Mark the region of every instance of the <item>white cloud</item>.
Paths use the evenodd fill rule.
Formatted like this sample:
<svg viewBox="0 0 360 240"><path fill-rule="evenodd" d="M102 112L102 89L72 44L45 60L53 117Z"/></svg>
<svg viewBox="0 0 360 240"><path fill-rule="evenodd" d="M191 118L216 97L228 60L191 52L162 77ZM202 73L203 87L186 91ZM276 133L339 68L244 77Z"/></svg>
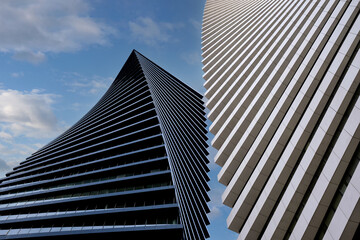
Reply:
<svg viewBox="0 0 360 240"><path fill-rule="evenodd" d="M130 21L129 26L132 37L138 41L143 42L148 45L154 45L170 41L172 38L170 32L182 27L182 24L175 24L164 22L156 22L152 19L148 17L141 17L134 21Z"/></svg>
<svg viewBox="0 0 360 240"><path fill-rule="evenodd" d="M34 0L30 1L20 0L16 1L10 0L2 0L0 3L0 52L7 52L13 54L15 59L28 61L32 63L38 63L45 60L45 53L50 52L66 52L78 50L88 45L95 44L104 45L107 41L107 35L114 33L112 28L102 23L97 21L89 16L90 6L83 0Z"/></svg>
<svg viewBox="0 0 360 240"><path fill-rule="evenodd" d="M40 90L35 89L30 92L23 92L9 89L5 90L0 90L0 131L4 133L1 136L9 138L8 133L12 136L22 136L38 138L45 138L53 136L59 132L60 130L56 116L55 116L51 107L57 95L44 93Z"/></svg>
<svg viewBox="0 0 360 240"><path fill-rule="evenodd" d="M30 92L24 92L8 89L9 90L0 89L0 158L5 159L8 166L13 167L23 160L40 147L44 143L27 144L28 141L35 142L34 138L44 141L54 137L64 130L64 127L60 126L55 116L51 107L55 99L59 96L52 94L46 94L41 90L35 89ZM0 171L0 175L1 175L9 171Z"/></svg>

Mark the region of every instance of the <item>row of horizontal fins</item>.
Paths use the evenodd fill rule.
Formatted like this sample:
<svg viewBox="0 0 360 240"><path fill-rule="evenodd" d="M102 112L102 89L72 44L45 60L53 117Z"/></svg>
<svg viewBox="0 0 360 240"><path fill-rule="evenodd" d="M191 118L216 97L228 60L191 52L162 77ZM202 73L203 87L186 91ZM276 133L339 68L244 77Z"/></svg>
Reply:
<svg viewBox="0 0 360 240"><path fill-rule="evenodd" d="M178 201L179 205L181 219L184 226L184 231L185 239L206 239L209 235L206 227L209 223L206 214L210 211L206 203L210 200L207 194L209 190L207 183L209 180L207 173L209 170L207 166L208 161L207 157L206 132L205 115L202 96L152 62L142 55L137 53L137 57L143 70L147 80L152 94L159 119L165 142Z"/></svg>
<svg viewBox="0 0 360 240"><path fill-rule="evenodd" d="M136 236L140 238L161 236L161 230L175 239L183 239L184 227L180 218L179 207L165 142L152 95L143 71L133 52L118 76L103 97L86 115L67 131L31 156L6 177L0 184L0 240L3 236L7 239L32 239L40 236L58 238L66 236L71 239L78 239L81 234L87 234L88 239L98 239L101 233L111 238L117 236ZM200 143L206 141L201 138Z"/></svg>
<svg viewBox="0 0 360 240"><path fill-rule="evenodd" d="M212 144L218 151L214 161L222 167L217 179L227 187L222 196L223 203L232 208L227 220L228 228L239 233L239 239L279 239L288 238L295 239L334 238L351 239L355 234L359 234L360 190L359 142L360 138L360 101L359 97L360 67L360 4L358 0L329 1L243 0L207 0L204 11L202 33L202 54L207 103L209 110L208 118L212 121L210 132L214 134Z"/></svg>

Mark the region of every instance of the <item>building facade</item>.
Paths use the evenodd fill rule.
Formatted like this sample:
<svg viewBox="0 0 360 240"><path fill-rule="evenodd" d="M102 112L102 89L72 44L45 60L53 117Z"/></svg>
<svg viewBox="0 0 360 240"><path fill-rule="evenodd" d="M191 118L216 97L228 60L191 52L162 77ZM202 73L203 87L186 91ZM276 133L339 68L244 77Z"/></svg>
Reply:
<svg viewBox="0 0 360 240"><path fill-rule="evenodd" d="M204 10L202 36L203 65L207 103L209 110L208 118L213 122L209 131L215 135L212 144L218 150L214 161L222 167L218 176L219 182L227 186L222 196L223 203L232 208L227 220L228 228L239 233L239 239L322 239L359 239L360 203L360 144L360 101L359 97L360 41L360 0L327 1L297 0L293 1L279 0L207 0Z"/></svg>
<svg viewBox="0 0 360 240"><path fill-rule="evenodd" d="M109 89L94 107L73 126L57 138L33 154L6 176L0 183L0 239L204 239L209 236L205 225L209 224L206 214L209 210L207 206L208 176L205 114L201 95L134 50Z"/></svg>

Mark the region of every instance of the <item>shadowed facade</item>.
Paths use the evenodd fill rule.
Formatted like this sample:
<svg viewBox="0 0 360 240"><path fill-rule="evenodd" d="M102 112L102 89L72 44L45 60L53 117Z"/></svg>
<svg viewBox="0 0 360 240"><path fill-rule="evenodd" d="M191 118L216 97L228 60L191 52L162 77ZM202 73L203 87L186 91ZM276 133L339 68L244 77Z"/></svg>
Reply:
<svg viewBox="0 0 360 240"><path fill-rule="evenodd" d="M205 114L201 95L134 50L108 90L95 106L73 126L57 138L30 156L3 179L0 185L0 239L131 239L204 239L209 236L205 225L209 224L206 214L209 210L207 206L208 176Z"/></svg>

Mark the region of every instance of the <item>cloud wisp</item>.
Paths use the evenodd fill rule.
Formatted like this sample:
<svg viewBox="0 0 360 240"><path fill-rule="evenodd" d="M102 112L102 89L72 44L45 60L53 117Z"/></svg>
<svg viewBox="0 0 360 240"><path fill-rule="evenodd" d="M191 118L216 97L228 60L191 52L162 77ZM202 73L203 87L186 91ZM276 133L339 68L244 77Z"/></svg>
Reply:
<svg viewBox="0 0 360 240"><path fill-rule="evenodd" d="M163 43L171 41L169 40L174 40L171 34L171 32L184 26L181 24L177 24L165 22L155 22L152 18L146 17L140 17L134 21L129 21L129 27L131 35L136 41L142 42L150 46L154 46Z"/></svg>
<svg viewBox="0 0 360 240"><path fill-rule="evenodd" d="M221 196L224 190L224 187L222 186L218 186L212 188L209 194L211 200L209 204L210 212L208 215L208 216L210 220L213 220L223 215L222 210L222 208L224 207L223 203L222 205Z"/></svg>
<svg viewBox="0 0 360 240"><path fill-rule="evenodd" d="M201 53L196 51L192 52L187 52L182 54L181 57L187 64L192 65L201 65L202 60Z"/></svg>
<svg viewBox="0 0 360 240"><path fill-rule="evenodd" d="M11 77L16 78L23 77L24 75L24 73L22 72L13 72L12 74L11 72Z"/></svg>
<svg viewBox="0 0 360 240"><path fill-rule="evenodd" d="M194 19L189 19L190 24L193 26L196 31L201 32L202 27L202 23L201 22Z"/></svg>
<svg viewBox="0 0 360 240"><path fill-rule="evenodd" d="M2 0L0 3L0 33L0 52L13 54L13 59L27 61L36 64L45 60L47 52L67 52L79 50L86 46L94 44L102 45L106 44L108 35L114 33L114 29L90 17L89 13L91 8L84 0L55 0L51 1L43 0L22 1Z"/></svg>
<svg viewBox="0 0 360 240"><path fill-rule="evenodd" d="M0 159L0 178L4 177L6 173L10 171L11 169L11 168L7 163L7 162L2 159Z"/></svg>
<svg viewBox="0 0 360 240"><path fill-rule="evenodd" d="M63 76L63 80L65 83L65 85L69 87L68 91L71 92L75 92L79 93L83 95L95 95L103 92L107 89L108 89L114 79L111 77L104 77L98 76L86 77L78 73L74 72L75 73L68 73Z"/></svg>
<svg viewBox="0 0 360 240"><path fill-rule="evenodd" d="M38 64L44 61L46 58L45 54L39 51L37 52L33 52L29 50L22 50L14 53L13 58L13 59L21 61L26 61L34 64Z"/></svg>

